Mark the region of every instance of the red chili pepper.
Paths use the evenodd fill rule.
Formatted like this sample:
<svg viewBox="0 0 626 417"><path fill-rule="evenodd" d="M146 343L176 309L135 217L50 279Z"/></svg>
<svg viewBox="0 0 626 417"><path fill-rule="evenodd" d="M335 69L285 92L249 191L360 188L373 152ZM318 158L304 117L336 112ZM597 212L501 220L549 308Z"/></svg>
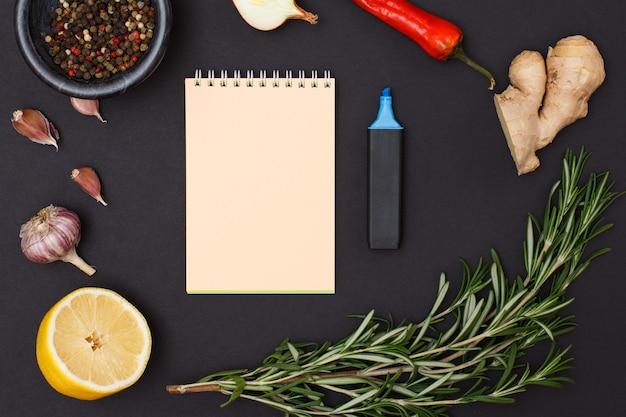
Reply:
<svg viewBox="0 0 626 417"><path fill-rule="evenodd" d="M477 64L465 55L462 47L463 33L459 27L448 21L423 10L405 0L353 0L353 2L368 12L407 36L420 45L424 51L437 60L445 61L451 59L459 59L490 79L490 91L495 85L494 77L485 69Z"/></svg>

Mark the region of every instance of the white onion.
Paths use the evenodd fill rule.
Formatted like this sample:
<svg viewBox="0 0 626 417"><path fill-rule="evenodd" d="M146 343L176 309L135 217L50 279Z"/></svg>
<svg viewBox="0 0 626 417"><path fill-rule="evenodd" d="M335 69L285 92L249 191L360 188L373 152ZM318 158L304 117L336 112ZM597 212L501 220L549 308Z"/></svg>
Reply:
<svg viewBox="0 0 626 417"><path fill-rule="evenodd" d="M264 31L272 30L280 26L288 19L298 19L307 21L312 24L317 24L318 15L307 11L296 5L295 0L233 0L234 5L244 20L251 26L259 30Z"/></svg>

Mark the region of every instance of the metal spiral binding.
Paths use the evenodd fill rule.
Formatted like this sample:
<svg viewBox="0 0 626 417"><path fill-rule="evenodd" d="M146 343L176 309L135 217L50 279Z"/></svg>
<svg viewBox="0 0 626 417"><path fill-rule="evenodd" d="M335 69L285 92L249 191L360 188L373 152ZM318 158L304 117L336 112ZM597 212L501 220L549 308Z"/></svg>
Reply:
<svg viewBox="0 0 626 417"><path fill-rule="evenodd" d="M280 78L280 74L279 70L273 70L273 87L279 87Z"/></svg>
<svg viewBox="0 0 626 417"><path fill-rule="evenodd" d="M261 69L259 77L260 78L259 85L261 87L265 87L266 85L266 71Z"/></svg>
<svg viewBox="0 0 626 417"><path fill-rule="evenodd" d="M291 70L287 70L286 72L285 79L286 79L285 84L286 87L291 87L292 85L292 72Z"/></svg>
<svg viewBox="0 0 626 417"><path fill-rule="evenodd" d="M289 88L293 86L293 74L292 70L285 70L284 86ZM298 70L298 79L297 83L299 89L306 87L306 74L304 70ZM279 70L272 70L272 78L271 85L274 87L280 87L280 83L281 79ZM226 87L228 82L228 70L221 70L219 78L219 86ZM245 85L248 87L253 87L255 78L253 70L247 70ZM324 80L323 83L324 88L330 88L332 79L330 70L324 70L323 75ZM234 70L232 79L234 88L241 85L241 70ZM259 87L267 87L267 71L262 69L259 73ZM319 86L318 70L311 70L311 82L310 87L315 88ZM215 70L210 69L207 73L207 86L215 86ZM196 69L194 75L194 86L200 86L202 82L202 69Z"/></svg>
<svg viewBox="0 0 626 417"><path fill-rule="evenodd" d="M303 70L299 70L298 75L299 79L298 86L300 88L304 88L305 86L305 71Z"/></svg>

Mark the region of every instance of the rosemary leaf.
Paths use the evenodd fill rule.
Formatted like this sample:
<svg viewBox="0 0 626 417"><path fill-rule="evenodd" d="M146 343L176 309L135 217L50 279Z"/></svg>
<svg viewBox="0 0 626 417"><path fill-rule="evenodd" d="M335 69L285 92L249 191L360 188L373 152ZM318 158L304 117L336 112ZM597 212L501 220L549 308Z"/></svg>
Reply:
<svg viewBox="0 0 626 417"><path fill-rule="evenodd" d="M613 192L608 173L590 174L587 182L580 182L589 154L583 148L578 156L568 150L563 159L562 177L550 190L542 219L529 212L523 251L525 274L508 280L496 250L491 250L491 262L480 260L474 268L462 260L462 286L454 297L449 294L450 282L441 273L436 297L430 312L421 323L395 323L391 319L376 318L374 310L359 316L360 323L354 332L338 342L314 343L293 343L286 339L256 369L216 372L192 384L167 386L169 393L217 391L230 396L225 405L239 398L255 401L296 417L336 416L351 417L407 417L411 416L436 417L444 416L452 406L476 402L507 404L531 385L558 387L573 381L561 374L571 367L570 347L558 348L557 340L559 336L576 328L571 315L562 315L563 309L574 301L566 296L567 287L596 259L610 250L606 247L589 252L586 248L590 242L611 228L601 217L605 211L622 193ZM538 368L523 360L528 351L543 341L551 346ZM325 403L326 393L332 393L342 398Z"/></svg>

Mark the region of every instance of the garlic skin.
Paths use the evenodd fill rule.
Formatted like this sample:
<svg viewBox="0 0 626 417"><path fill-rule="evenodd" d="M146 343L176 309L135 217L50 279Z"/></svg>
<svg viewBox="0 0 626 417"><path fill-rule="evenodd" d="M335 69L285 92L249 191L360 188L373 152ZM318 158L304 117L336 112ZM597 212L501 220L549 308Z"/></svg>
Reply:
<svg viewBox="0 0 626 417"><path fill-rule="evenodd" d="M72 211L62 207L50 205L39 211L37 215L32 218L21 226L19 236L21 240L21 249L26 258L37 263L49 263L60 260L71 263L90 276L97 271L76 254L76 246L80 240L81 234L81 223L77 214Z"/></svg>
<svg viewBox="0 0 626 417"><path fill-rule="evenodd" d="M233 0L234 5L243 19L251 26L262 31L269 31L277 28L290 19L298 19L307 21L312 24L316 24L318 17L316 14L306 11L297 5L294 0Z"/></svg>
<svg viewBox="0 0 626 417"><path fill-rule="evenodd" d="M53 145L58 152L57 140L60 138L58 132L54 126L40 111L32 109L21 109L13 112L11 121L14 129L22 135L27 137L33 142L46 145Z"/></svg>
<svg viewBox="0 0 626 417"><path fill-rule="evenodd" d="M108 205L103 199L101 195L101 186L100 179L92 167L82 167L81 168L73 169L71 173L71 178L75 183L79 185L81 189L91 196L103 205L106 206Z"/></svg>
<svg viewBox="0 0 626 417"><path fill-rule="evenodd" d="M99 100L95 99L83 99L74 97L70 97L70 102L73 108L78 112L84 115L97 117L101 122L106 123L107 121L103 119L99 111Z"/></svg>

